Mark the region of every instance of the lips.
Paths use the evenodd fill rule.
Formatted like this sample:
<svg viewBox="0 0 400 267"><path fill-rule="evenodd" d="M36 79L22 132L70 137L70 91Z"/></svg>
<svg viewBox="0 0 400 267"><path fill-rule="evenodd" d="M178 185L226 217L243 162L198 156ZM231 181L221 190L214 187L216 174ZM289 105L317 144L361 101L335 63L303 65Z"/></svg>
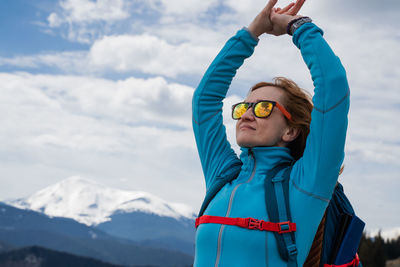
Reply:
<svg viewBox="0 0 400 267"><path fill-rule="evenodd" d="M255 128L247 124L242 124L244 125L240 125L239 128L241 130L245 130L247 129L252 130L257 130Z"/></svg>

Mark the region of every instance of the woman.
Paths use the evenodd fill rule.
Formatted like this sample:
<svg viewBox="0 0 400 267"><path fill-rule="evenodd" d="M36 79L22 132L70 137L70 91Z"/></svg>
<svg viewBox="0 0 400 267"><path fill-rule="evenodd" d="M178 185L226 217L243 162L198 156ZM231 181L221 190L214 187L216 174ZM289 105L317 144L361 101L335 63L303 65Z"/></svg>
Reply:
<svg viewBox="0 0 400 267"><path fill-rule="evenodd" d="M193 126L206 184L207 191L220 179L230 175L240 168L240 172L236 179L224 186L215 196L204 211L205 215L235 218L254 218L269 221L265 201L264 180L269 171L279 164L295 161L290 175L289 194L292 221L296 223L297 265L303 266L320 222L336 184L340 168L343 161L349 102L349 89L343 67L323 38L321 30L307 19L301 19L297 14L305 0L300 0L282 9L274 8L277 0L270 0L266 6L247 28L240 30L225 45L208 69L194 94L193 101ZM300 50L304 60L310 71L315 87L313 101L314 107L311 114L312 105L296 84L287 79L279 78L273 83L260 83L253 87L243 103L234 106L233 117L237 119L236 140L242 151L239 160L228 142L222 120L222 101L237 70L246 58L251 56L261 34L282 35L288 31L293 34L293 42ZM280 257L275 239L272 232L245 229L240 227L216 223L203 223L197 226L196 243L195 266L287 266L287 262Z"/></svg>

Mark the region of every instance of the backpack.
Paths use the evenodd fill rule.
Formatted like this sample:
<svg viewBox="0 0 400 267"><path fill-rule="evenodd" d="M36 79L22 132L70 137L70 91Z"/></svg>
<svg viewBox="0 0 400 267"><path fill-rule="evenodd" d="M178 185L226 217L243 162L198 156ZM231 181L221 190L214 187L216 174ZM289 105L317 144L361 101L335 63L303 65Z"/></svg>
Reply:
<svg viewBox="0 0 400 267"><path fill-rule="evenodd" d="M364 226L365 225L355 214L350 202L345 195L341 184L337 183L332 196L317 232L323 230L322 248L318 252L318 257L319 263L310 264L308 260L313 255L308 255L305 266L336 267L363 267L356 253ZM289 186L290 174L293 163L284 163L272 169L267 175L265 182L265 192L267 212L271 222L279 226L279 231L273 230L281 258L288 262L288 267L297 267L297 250L295 236L292 230L288 231L291 218L289 206ZM210 202L224 185L233 181L238 176L241 164L233 166L231 170L224 178L220 179L210 187L202 204L196 223L196 228L198 225L198 221L203 215ZM338 257L345 261L340 263ZM258 227L247 227L253 229Z"/></svg>

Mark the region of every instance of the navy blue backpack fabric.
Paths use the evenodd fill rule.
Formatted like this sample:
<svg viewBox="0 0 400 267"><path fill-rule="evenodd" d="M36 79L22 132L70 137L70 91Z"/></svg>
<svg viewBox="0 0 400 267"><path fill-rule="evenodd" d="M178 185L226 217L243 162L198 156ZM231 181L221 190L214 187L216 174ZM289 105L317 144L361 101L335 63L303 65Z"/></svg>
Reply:
<svg viewBox="0 0 400 267"><path fill-rule="evenodd" d="M337 183L333 195L329 204L326 211L326 219L324 233L324 238L322 252L321 262L320 266L323 267L322 263L326 263L330 256L333 246L334 240L336 236L336 230L340 222L340 214L345 213L355 215L355 213L351 204L344 192L343 187L340 183ZM358 266L362 267L361 262Z"/></svg>

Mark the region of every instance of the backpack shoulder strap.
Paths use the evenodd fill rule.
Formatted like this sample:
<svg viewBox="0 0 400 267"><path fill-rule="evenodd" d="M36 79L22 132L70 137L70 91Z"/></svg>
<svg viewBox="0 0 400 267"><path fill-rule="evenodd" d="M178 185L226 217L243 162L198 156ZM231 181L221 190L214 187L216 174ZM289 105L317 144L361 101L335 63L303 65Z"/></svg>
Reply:
<svg viewBox="0 0 400 267"><path fill-rule="evenodd" d="M269 221L281 224L281 229L283 230L287 227L289 222L291 222L291 215L289 203L289 185L290 173L292 168L292 164L286 163L277 166L268 173L265 182L265 197L267 210L269 218ZM278 249L281 257L288 262L288 266L293 267L297 267L297 250L294 233L286 232L281 233L274 233Z"/></svg>

